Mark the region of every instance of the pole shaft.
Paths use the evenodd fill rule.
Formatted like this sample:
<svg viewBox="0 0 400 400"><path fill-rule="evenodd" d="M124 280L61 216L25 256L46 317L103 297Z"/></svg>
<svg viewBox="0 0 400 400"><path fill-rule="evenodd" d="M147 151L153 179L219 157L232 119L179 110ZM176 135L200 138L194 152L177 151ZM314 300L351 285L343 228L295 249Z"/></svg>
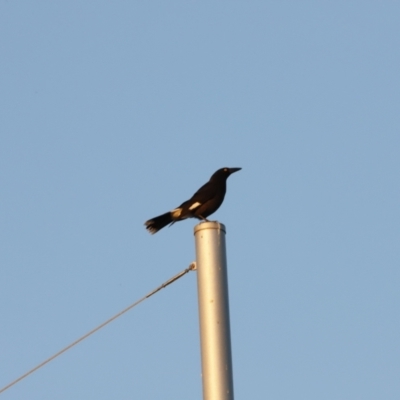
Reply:
<svg viewBox="0 0 400 400"><path fill-rule="evenodd" d="M217 222L204 222L195 226L194 230L195 234L198 293L200 328L203 394L203 400L234 400L231 350L227 270L225 238L225 226Z"/></svg>

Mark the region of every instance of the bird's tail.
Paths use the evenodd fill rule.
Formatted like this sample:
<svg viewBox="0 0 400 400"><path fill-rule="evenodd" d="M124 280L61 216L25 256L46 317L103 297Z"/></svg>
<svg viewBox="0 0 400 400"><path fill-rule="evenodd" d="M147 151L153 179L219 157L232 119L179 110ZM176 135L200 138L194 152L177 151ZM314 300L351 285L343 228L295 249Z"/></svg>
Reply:
<svg viewBox="0 0 400 400"><path fill-rule="evenodd" d="M173 222L172 213L168 212L166 213L149 220L145 222L146 228L151 234L154 234L160 230L167 225Z"/></svg>

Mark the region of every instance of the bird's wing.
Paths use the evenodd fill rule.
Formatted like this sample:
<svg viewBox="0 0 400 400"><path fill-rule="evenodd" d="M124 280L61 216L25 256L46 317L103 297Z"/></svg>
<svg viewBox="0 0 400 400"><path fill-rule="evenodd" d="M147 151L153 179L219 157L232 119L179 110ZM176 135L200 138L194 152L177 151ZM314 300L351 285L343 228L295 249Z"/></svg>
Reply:
<svg viewBox="0 0 400 400"><path fill-rule="evenodd" d="M217 192L218 188L219 187L210 183L212 182L208 182L202 186L192 197L190 200L197 201L203 203L209 200L215 196Z"/></svg>
<svg viewBox="0 0 400 400"><path fill-rule="evenodd" d="M191 198L180 205L177 209L186 209L192 213L199 207L211 199L216 195L216 187L208 182L202 186Z"/></svg>
<svg viewBox="0 0 400 400"><path fill-rule="evenodd" d="M192 210L196 208L213 198L217 193L217 188L215 185L211 185L210 182L208 182L205 184L198 190L196 192L189 201L189 202L193 203L191 207L189 208ZM199 204L195 207L195 204Z"/></svg>

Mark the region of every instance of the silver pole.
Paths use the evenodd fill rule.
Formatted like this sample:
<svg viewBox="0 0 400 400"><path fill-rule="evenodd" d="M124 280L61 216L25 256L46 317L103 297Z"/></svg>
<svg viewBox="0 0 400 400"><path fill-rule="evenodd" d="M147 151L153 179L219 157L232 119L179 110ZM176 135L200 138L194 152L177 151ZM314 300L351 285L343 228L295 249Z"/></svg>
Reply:
<svg viewBox="0 0 400 400"><path fill-rule="evenodd" d="M216 222L202 222L195 226L194 231L195 236L198 292L202 370L203 400L234 400L231 350L227 270L225 238L225 225Z"/></svg>

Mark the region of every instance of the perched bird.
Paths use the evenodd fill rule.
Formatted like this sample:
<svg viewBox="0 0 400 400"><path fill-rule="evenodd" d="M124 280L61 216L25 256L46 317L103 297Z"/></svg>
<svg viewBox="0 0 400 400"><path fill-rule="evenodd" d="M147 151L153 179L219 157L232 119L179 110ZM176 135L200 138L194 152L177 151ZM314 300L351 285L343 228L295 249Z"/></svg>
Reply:
<svg viewBox="0 0 400 400"><path fill-rule="evenodd" d="M151 219L145 222L146 229L152 234L157 232L168 224L172 224L178 221L189 218L195 218L207 221L207 217L215 212L222 205L226 191L226 182L228 177L233 173L242 169L240 168L221 168L214 173L208 182L204 185L188 200L183 203L177 208L171 211Z"/></svg>

